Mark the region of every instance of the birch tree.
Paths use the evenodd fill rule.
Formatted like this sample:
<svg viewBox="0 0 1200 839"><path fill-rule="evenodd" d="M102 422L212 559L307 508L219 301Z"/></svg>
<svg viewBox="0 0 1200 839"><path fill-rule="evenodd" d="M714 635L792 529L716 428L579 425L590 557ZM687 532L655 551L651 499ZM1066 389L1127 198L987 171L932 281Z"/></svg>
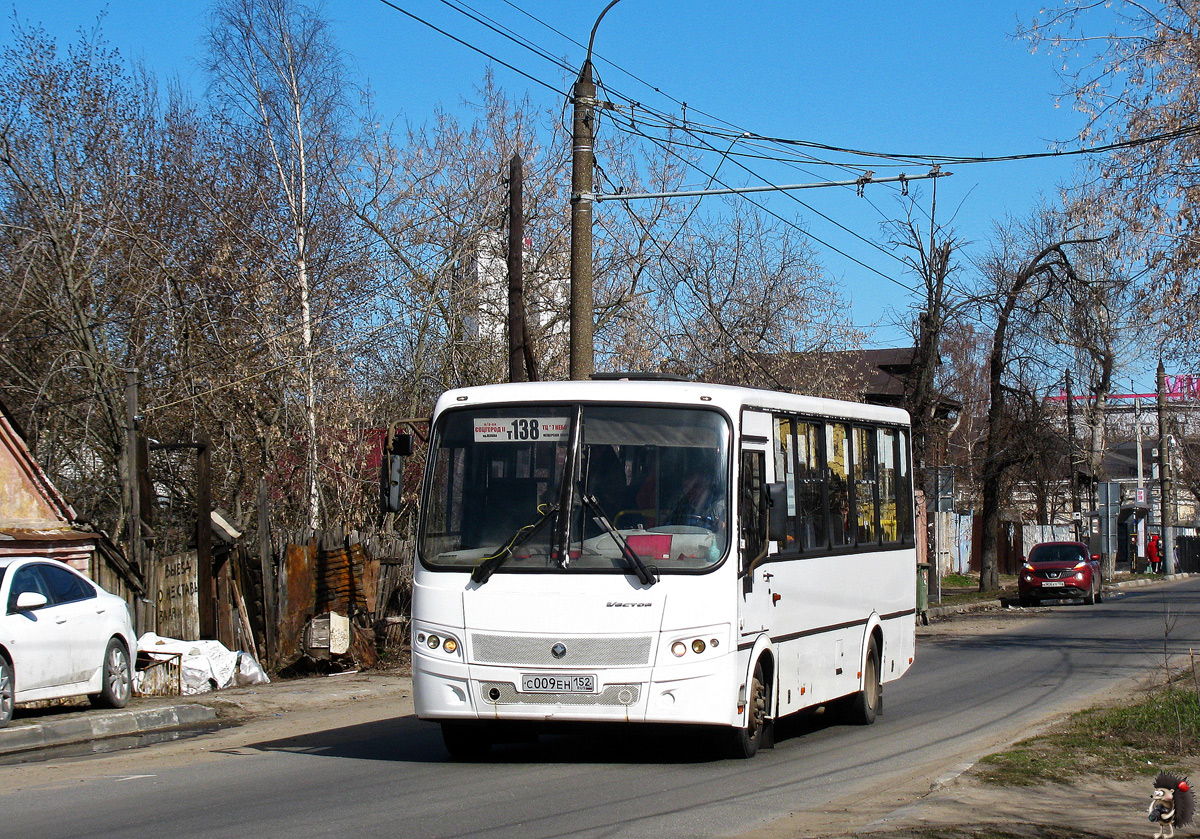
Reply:
<svg viewBox="0 0 1200 839"><path fill-rule="evenodd" d="M209 53L208 70L212 76L215 95L232 121L251 130L250 136L270 162L275 178L275 191L266 200L278 200L288 232L286 285L294 284L298 298L300 338L299 349L306 434L305 471L307 525L316 529L320 516L320 501L317 410L317 338L314 332L314 293L332 277L314 277L312 263L315 231L330 220L336 196L332 172L342 160L345 113L343 65L323 19L316 11L289 0L219 0L214 7L208 38Z"/></svg>

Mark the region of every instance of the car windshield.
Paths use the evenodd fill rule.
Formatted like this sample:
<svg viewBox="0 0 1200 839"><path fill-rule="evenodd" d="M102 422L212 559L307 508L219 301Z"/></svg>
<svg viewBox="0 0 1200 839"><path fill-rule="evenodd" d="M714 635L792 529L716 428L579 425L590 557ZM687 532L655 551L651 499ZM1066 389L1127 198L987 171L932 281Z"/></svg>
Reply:
<svg viewBox="0 0 1200 839"><path fill-rule="evenodd" d="M1027 558L1030 563L1041 562L1068 562L1072 563L1087 559L1086 551L1078 545L1054 544L1042 544L1034 547Z"/></svg>
<svg viewBox="0 0 1200 839"><path fill-rule="evenodd" d="M502 552L527 527L551 510L553 520L510 551L498 571L604 571L631 574L630 563L612 531L618 532L632 551L657 573L712 567L725 555L728 542L728 424L722 415L711 410L627 406L519 406L457 410L443 414L434 431L434 449L419 547L421 560L432 569L469 570ZM567 553L563 562L557 562L555 544L562 504L568 504ZM578 415L581 425L576 455L568 470L572 425ZM562 476L569 471L572 492L563 493Z"/></svg>

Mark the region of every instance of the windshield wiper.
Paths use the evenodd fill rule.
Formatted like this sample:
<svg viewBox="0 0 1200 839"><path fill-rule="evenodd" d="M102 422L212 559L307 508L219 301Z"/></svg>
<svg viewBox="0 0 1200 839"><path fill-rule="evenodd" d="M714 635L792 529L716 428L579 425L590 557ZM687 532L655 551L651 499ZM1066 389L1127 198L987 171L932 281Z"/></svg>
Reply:
<svg viewBox="0 0 1200 839"><path fill-rule="evenodd" d="M557 505L546 505L545 510L539 518L533 522L518 529L500 552L485 558L475 565L471 575L471 580L478 584L486 583L495 570L507 560L516 550L535 536L558 510Z"/></svg>
<svg viewBox="0 0 1200 839"><path fill-rule="evenodd" d="M570 533L575 501L575 486L581 441L582 407L577 405L570 431L557 508L563 513L558 518L551 547L551 558L560 568L566 568L570 560Z"/></svg>
<svg viewBox="0 0 1200 839"><path fill-rule="evenodd" d="M595 496L584 494L582 498L583 504L591 510L594 516L594 520L610 535L617 544L622 555L626 560L640 581L645 585L649 586L655 584L657 580L643 561L630 547L625 539L611 522L604 512Z"/></svg>

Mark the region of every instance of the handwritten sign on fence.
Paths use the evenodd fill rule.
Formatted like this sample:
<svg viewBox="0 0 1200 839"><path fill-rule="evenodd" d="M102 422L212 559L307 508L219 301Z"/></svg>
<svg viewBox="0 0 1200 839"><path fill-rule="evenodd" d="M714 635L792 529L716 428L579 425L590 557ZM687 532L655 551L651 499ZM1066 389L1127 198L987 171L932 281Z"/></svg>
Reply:
<svg viewBox="0 0 1200 839"><path fill-rule="evenodd" d="M157 618L157 635L184 640L195 640L199 638L198 584L197 555L195 550L167 557L157 564L154 575L154 590Z"/></svg>

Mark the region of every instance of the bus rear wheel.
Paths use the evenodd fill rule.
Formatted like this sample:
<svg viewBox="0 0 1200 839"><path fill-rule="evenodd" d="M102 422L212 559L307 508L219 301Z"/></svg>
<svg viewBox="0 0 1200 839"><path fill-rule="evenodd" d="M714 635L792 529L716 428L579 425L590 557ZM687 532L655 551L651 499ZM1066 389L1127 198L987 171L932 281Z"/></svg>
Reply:
<svg viewBox="0 0 1200 839"><path fill-rule="evenodd" d="M753 758L762 745L767 724L767 688L761 662L756 664L747 699L748 705L746 726L733 731L730 746L731 757L745 759Z"/></svg>
<svg viewBox="0 0 1200 839"><path fill-rule="evenodd" d="M851 697L847 707L847 722L859 725L871 725L882 710L882 695L880 654L877 642L873 637L869 644L865 666L862 689Z"/></svg>
<svg viewBox="0 0 1200 839"><path fill-rule="evenodd" d="M456 721L442 721L441 726L443 743L453 759L459 761L468 761L479 760L487 756L493 746L492 733L486 726Z"/></svg>

